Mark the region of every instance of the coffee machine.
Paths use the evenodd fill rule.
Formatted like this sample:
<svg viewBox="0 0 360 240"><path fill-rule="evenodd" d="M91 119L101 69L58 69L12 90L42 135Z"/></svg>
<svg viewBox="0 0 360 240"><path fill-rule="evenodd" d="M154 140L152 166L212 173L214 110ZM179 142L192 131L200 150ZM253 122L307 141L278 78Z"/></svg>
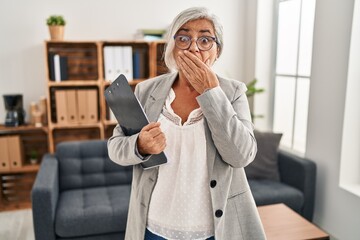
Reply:
<svg viewBox="0 0 360 240"><path fill-rule="evenodd" d="M11 94L7 95L3 95L4 102L6 111L7 111L5 121L5 126L17 126L22 125L24 124L25 112L23 108L23 96L20 94Z"/></svg>

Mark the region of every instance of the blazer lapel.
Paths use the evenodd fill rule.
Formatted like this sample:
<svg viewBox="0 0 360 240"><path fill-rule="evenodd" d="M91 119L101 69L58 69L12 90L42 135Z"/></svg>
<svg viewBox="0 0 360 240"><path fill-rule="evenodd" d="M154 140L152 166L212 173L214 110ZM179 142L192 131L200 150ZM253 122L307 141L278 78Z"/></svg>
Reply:
<svg viewBox="0 0 360 240"><path fill-rule="evenodd" d="M151 93L149 98L146 102L144 108L150 122L156 122L161 112L165 102L166 98L167 97L172 86L177 76L177 72L172 74L168 75L161 81L159 83L155 88L153 92Z"/></svg>

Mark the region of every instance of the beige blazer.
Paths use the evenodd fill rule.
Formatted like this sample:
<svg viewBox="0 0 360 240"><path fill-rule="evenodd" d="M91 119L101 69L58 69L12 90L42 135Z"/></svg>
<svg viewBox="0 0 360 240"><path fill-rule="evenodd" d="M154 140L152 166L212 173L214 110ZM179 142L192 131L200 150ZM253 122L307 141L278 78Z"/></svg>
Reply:
<svg viewBox="0 0 360 240"><path fill-rule="evenodd" d="M215 240L255 240L266 239L256 206L245 175L244 169L254 158L257 150L256 141L253 135L253 128L246 93L246 85L238 81L218 77L221 86L210 90L197 97L198 102L204 114L207 145L207 150L209 181L213 211L215 235ZM148 209L152 192L157 180L158 167L145 170L139 165L142 161L135 153L135 145L138 134L128 137L124 135L120 127L116 126L112 136L108 141L109 158L121 165L133 165L133 174L131 194L125 240L143 240L146 226ZM143 82L137 85L135 92L151 122L157 121L169 92L178 73L169 73Z"/></svg>

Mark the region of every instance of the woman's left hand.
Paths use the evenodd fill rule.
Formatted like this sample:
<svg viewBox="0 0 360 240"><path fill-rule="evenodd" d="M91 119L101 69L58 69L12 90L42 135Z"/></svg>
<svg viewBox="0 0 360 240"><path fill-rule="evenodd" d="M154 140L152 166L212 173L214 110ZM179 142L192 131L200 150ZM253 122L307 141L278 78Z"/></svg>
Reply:
<svg viewBox="0 0 360 240"><path fill-rule="evenodd" d="M184 75L189 82L198 93L201 94L207 89L210 89L219 86L219 82L216 75L211 68L211 64L209 59L204 63L202 60L192 53L188 51L184 51L179 53L177 61L180 70Z"/></svg>

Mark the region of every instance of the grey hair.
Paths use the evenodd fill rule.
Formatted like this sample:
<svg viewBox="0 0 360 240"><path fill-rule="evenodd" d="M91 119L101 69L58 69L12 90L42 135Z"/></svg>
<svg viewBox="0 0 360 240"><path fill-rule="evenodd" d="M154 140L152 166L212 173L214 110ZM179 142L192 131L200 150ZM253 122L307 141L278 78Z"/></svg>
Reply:
<svg viewBox="0 0 360 240"><path fill-rule="evenodd" d="M189 8L183 11L177 15L168 29L166 37L166 41L167 43L165 47L164 58L166 66L168 67L170 71L176 71L178 68L175 60L173 55L173 51L175 46L175 43L173 37L181 27L186 23L190 21L201 19L206 19L212 22L214 28L215 34L217 41L217 45L219 50L218 57L221 55L223 47L223 28L219 21L217 16L209 12L208 9L201 7L192 7L194 8Z"/></svg>

